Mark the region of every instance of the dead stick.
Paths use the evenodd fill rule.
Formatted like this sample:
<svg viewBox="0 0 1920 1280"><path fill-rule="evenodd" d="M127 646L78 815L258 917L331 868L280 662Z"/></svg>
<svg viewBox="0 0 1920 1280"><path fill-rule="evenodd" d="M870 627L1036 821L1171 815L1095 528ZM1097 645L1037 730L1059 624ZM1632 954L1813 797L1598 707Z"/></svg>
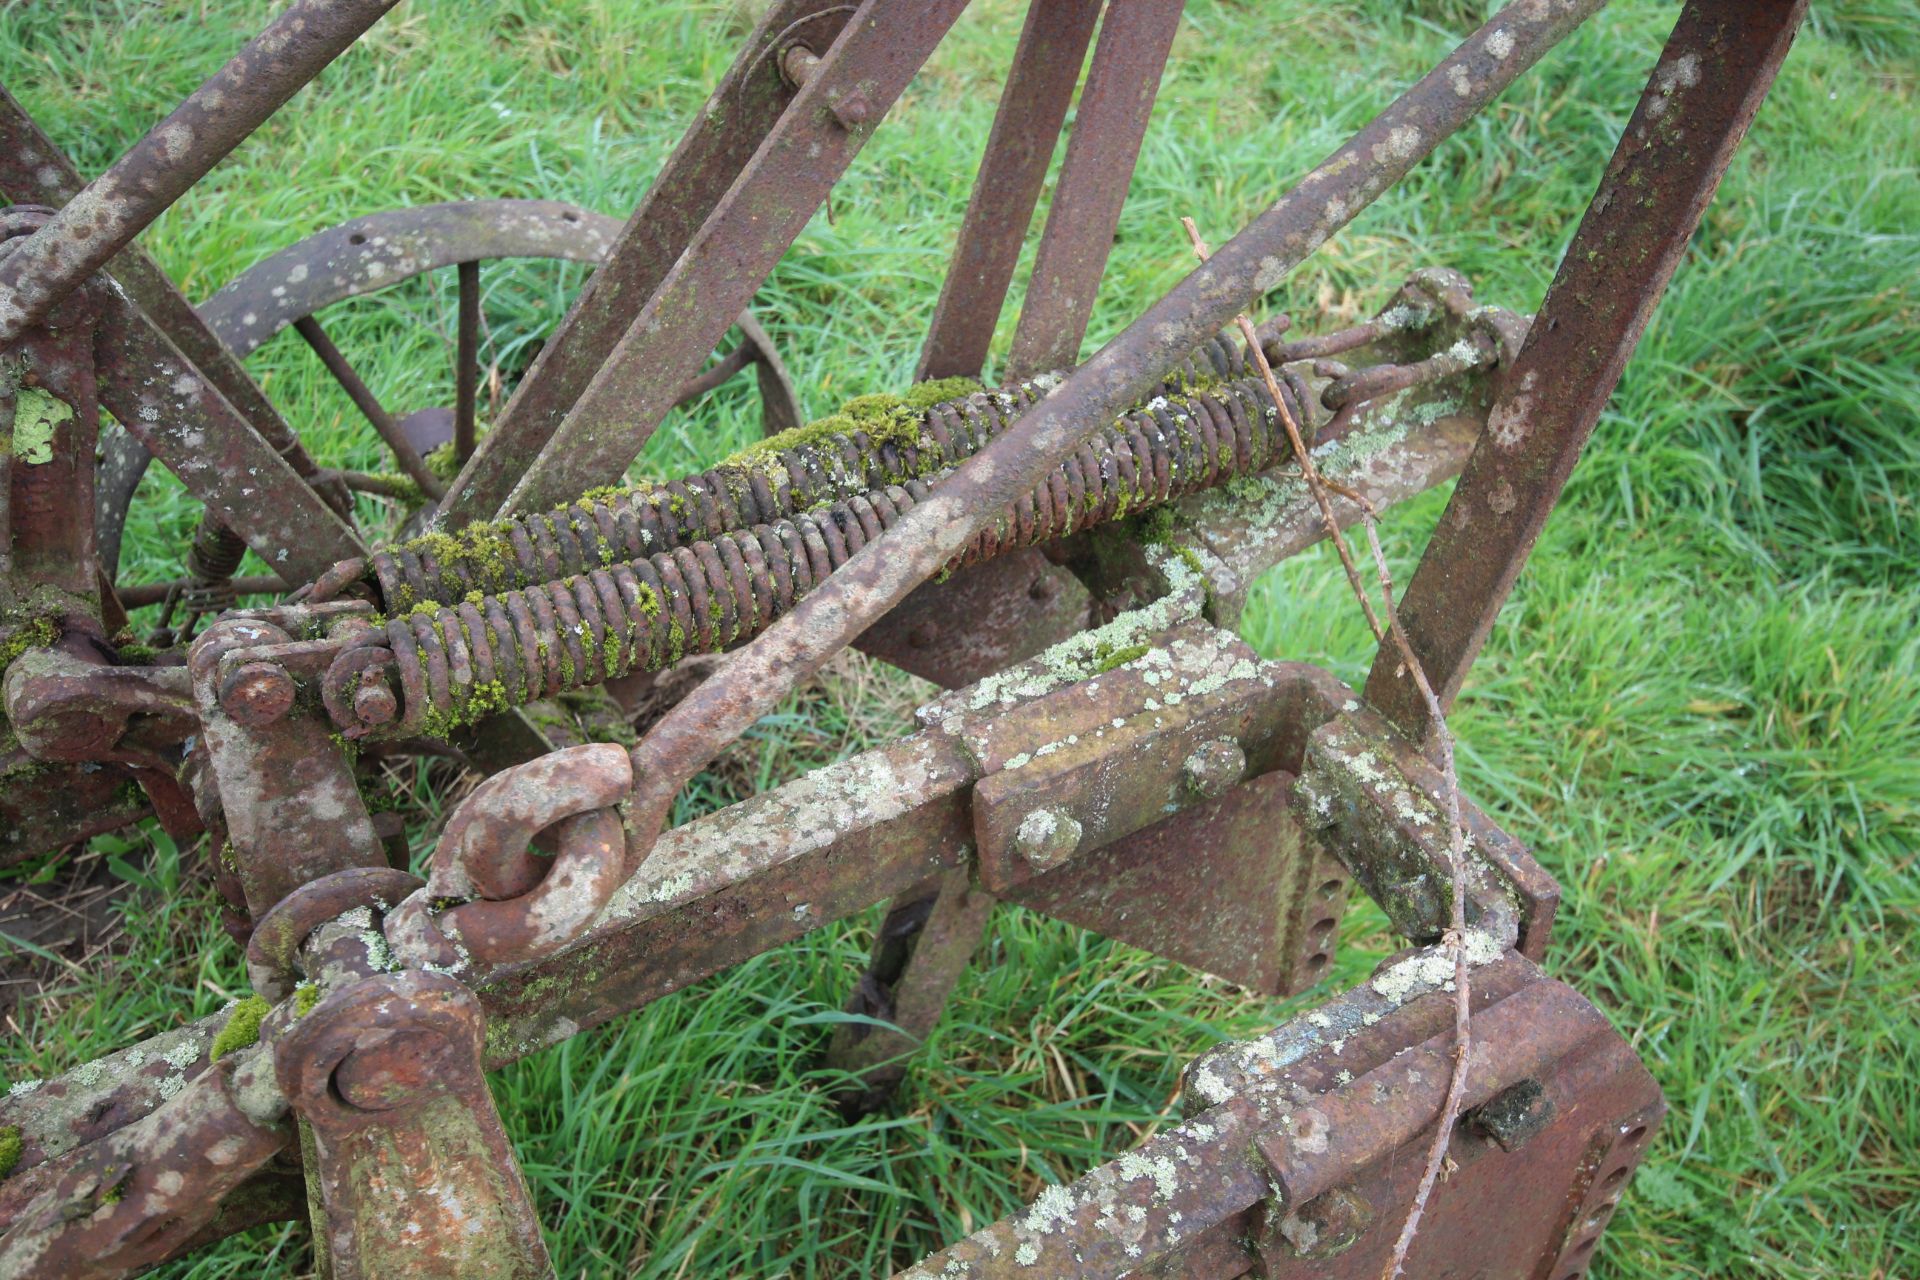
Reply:
<svg viewBox="0 0 1920 1280"><path fill-rule="evenodd" d="M1401 1273L1425 1207L1443 1167L1450 1138L1462 1107L1471 1042L1469 972L1464 943L1464 835L1452 737L1442 708L1397 615L1391 574L1377 534L1377 512L1364 495L1343 486L1331 486L1318 472L1298 426L1284 400L1250 318L1244 312L1235 318L1278 414L1349 581L1377 640L1390 636L1429 708L1442 771L1449 819L1449 859L1452 884L1450 924L1442 940L1454 960L1455 1014L1454 1066L1425 1169L1382 1280L1393 1280ZM1379 581L1386 628L1381 627L1345 540L1329 496L1330 487L1337 487L1360 511ZM1191 217L1181 218L1197 256L1204 262L1210 254Z"/></svg>

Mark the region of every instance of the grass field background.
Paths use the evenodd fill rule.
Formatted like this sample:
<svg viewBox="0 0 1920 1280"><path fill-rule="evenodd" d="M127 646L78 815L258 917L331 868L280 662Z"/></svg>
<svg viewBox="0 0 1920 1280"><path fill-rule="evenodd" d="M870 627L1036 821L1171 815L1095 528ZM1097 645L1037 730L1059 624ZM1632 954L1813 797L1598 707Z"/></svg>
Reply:
<svg viewBox="0 0 1920 1280"><path fill-rule="evenodd" d="M1599 1277L1920 1276L1920 868L1920 509L1920 180L1920 7L1906 0L1818 3L1459 703L1464 783L1566 886L1552 970L1600 1003L1650 1064L1673 1111L1592 1272ZM1179 1065L1219 1038L1270 1025L1290 1009L1074 929L1005 908L893 1115L846 1127L825 1100L812 1061L865 954L873 917L834 927L493 1077L562 1275L819 1277L886 1273L1127 1147L1170 1113ZM624 216L729 58L745 27L733 6L588 0L409 0L158 223L144 241L196 300L269 252L334 222L383 208L465 197L544 195ZM1181 214L1219 242L1429 66L1484 9L1471 3L1305 0L1279 5L1193 0L1175 48L1092 327L1096 345L1188 270ZM1310 329L1367 314L1412 267L1439 262L1466 270L1487 302L1535 307L1678 6L1620 0L1300 269L1268 302ZM811 412L908 381L1022 15L1014 0L977 0L758 298ZM7 1026L0 1074L46 1076L243 994L241 958L216 927L203 854L146 832L87 850L145 885L125 900L122 965L61 968ZM91 174L218 65L272 10L260 1L42 3L0 6L0 77ZM878 666L844 660L736 747L687 797L683 818L899 732L922 688ZM451 403L452 273L329 312L328 327L390 407ZM1326 556L1286 564L1257 586L1245 631L1264 654L1322 662L1357 681L1370 655L1363 623ZM321 459L381 468L372 433L291 333L249 362ZM487 270L488 357L508 363L559 317L580 271L527 263ZM735 386L664 427L640 465L657 477L718 460L758 431L752 398ZM128 537L126 581L173 577L198 510L156 475ZM303 1232L272 1227L167 1271L177 1278L295 1273L308 1264ZM1375 911L1350 913L1334 983L1351 984L1395 946ZM1393 513L1390 546L1402 582L1445 499L1436 493Z"/></svg>

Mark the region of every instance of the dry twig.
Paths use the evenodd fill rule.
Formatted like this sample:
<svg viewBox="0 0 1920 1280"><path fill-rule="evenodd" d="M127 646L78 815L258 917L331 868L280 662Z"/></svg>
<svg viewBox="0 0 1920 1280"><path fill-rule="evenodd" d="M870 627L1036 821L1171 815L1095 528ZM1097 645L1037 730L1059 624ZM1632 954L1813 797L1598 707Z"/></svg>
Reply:
<svg viewBox="0 0 1920 1280"><path fill-rule="evenodd" d="M1401 1273L1422 1215L1444 1163L1450 1136L1462 1108L1471 1045L1469 975L1465 946L1465 843L1452 736L1439 700L1398 618L1392 577L1377 533L1377 511L1363 494L1322 478L1285 400L1249 317L1243 312L1235 319L1272 401L1353 590L1377 641L1393 640L1407 673L1420 691L1431 717L1447 805L1451 886L1451 919L1442 940L1454 961L1455 1028L1454 1067L1421 1181L1382 1279L1392 1280ZM1373 607L1343 533L1329 493L1336 491L1355 505L1363 524L1378 577L1385 627ZM1181 218L1198 258L1205 262L1210 253L1190 216Z"/></svg>

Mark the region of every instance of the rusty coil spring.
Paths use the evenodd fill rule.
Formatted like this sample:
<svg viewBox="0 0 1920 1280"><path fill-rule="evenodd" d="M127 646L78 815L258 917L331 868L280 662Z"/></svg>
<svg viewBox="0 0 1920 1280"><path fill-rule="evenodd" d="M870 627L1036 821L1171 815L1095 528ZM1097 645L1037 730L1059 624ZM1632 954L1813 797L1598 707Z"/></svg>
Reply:
<svg viewBox="0 0 1920 1280"><path fill-rule="evenodd" d="M723 533L715 538L531 586L439 606L423 605L385 624L384 643L348 650L335 660L323 683L323 699L334 722L347 736L443 734L461 722L639 670L661 670L687 654L718 651L758 633L932 492L926 480L914 479L787 519ZM1261 383L1249 378L1176 402L1160 397L1096 434L1040 486L1017 501L947 567L958 568L1014 548L1039 544L1265 468L1287 448ZM963 414L937 414L944 433L964 430Z"/></svg>
<svg viewBox="0 0 1920 1280"><path fill-rule="evenodd" d="M827 503L894 486L971 457L1000 433L1051 384L1044 379L1000 391L978 393L925 410L914 443L875 442L865 431L834 435L757 457L751 467L723 465L655 488L632 489L473 529L464 539L430 535L374 554L369 562L387 606L398 613L422 602L454 603L472 594L520 588L664 552L759 525L770 524ZM1181 395L1245 372L1245 351L1222 335L1201 346L1162 381L1165 394Z"/></svg>
<svg viewBox="0 0 1920 1280"><path fill-rule="evenodd" d="M235 603L235 590L233 580L247 549L245 542L210 513L206 513L196 529L186 557L186 570L189 583L180 590L177 604L191 616L223 612Z"/></svg>

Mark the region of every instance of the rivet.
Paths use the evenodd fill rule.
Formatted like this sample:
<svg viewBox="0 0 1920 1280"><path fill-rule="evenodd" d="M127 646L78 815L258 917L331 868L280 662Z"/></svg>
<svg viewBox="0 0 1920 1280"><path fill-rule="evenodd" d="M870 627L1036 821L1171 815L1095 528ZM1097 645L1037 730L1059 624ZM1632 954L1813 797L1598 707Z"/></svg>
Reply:
<svg viewBox="0 0 1920 1280"><path fill-rule="evenodd" d="M1247 762L1244 750L1232 738L1221 738L1204 743L1192 752L1183 765L1182 780L1191 794L1201 800L1217 798L1240 782L1245 775Z"/></svg>
<svg viewBox="0 0 1920 1280"><path fill-rule="evenodd" d="M1064 811L1055 809L1037 809L1027 814L1016 830L1013 843L1014 849L1037 871L1048 871L1066 861L1079 845L1083 832L1082 823Z"/></svg>

